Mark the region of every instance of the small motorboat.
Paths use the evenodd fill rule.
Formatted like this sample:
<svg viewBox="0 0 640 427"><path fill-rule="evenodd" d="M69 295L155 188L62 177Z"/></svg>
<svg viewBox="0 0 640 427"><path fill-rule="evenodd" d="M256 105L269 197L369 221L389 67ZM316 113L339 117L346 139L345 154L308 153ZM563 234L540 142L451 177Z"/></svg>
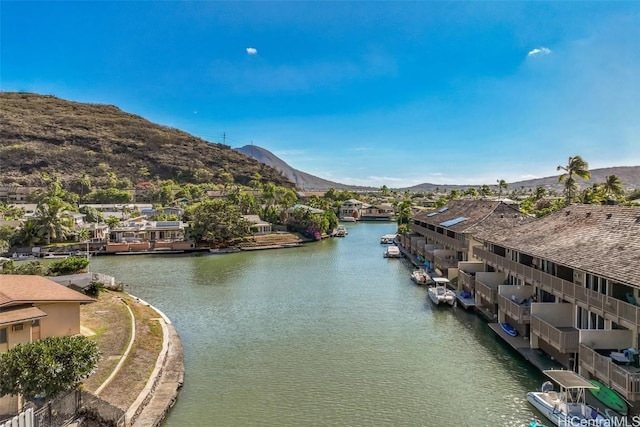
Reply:
<svg viewBox="0 0 640 427"><path fill-rule="evenodd" d="M402 255L398 247L394 245L389 245L386 249L382 255L386 258L400 258L403 256Z"/></svg>
<svg viewBox="0 0 640 427"><path fill-rule="evenodd" d="M528 401L546 417L557 426L566 426L569 419L573 425L582 426L602 426L611 425L604 415L594 407L587 404L585 398L586 390L598 388L597 387L573 371L563 370L546 370L542 372L549 377L553 382L559 385L560 391L553 390L554 386L550 380L542 384L540 391L528 392L526 396Z"/></svg>
<svg viewBox="0 0 640 427"><path fill-rule="evenodd" d="M513 337L515 337L518 335L518 331L512 326L509 324L505 322L501 322L500 325L504 332Z"/></svg>
<svg viewBox="0 0 640 427"><path fill-rule="evenodd" d="M411 274L411 280L415 283L419 285L424 285L431 284L432 282L431 278L428 274L424 269L416 269L418 270L414 270Z"/></svg>

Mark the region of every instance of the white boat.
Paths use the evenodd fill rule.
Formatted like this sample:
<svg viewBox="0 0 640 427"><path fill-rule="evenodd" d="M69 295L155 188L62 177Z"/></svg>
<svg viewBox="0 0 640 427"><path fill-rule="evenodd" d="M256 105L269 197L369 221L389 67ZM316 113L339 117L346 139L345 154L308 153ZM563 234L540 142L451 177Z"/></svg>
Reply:
<svg viewBox="0 0 640 427"><path fill-rule="evenodd" d="M351 216L346 216L348 217L343 217L339 219L342 222L356 222L356 218L355 218Z"/></svg>
<svg viewBox="0 0 640 427"><path fill-rule="evenodd" d="M595 408L587 404L585 400L586 390L599 388L573 371L561 370L545 370L544 373L553 381L559 385L560 391L553 390L553 384L549 381L542 384L541 391L527 392L527 400L546 417L557 426L585 425L592 426L609 426L610 421Z"/></svg>
<svg viewBox="0 0 640 427"><path fill-rule="evenodd" d="M386 234L381 237L381 239L380 243L383 244L394 244L397 234Z"/></svg>
<svg viewBox="0 0 640 427"><path fill-rule="evenodd" d="M402 255L398 247L394 245L389 245L385 250L383 254L384 258L398 258L402 257Z"/></svg>
<svg viewBox="0 0 640 427"><path fill-rule="evenodd" d="M335 235L337 237L343 237L349 234L345 226L340 225L336 228Z"/></svg>
<svg viewBox="0 0 640 427"><path fill-rule="evenodd" d="M414 282L419 285L424 285L431 284L433 283L430 276L428 274L425 269L416 269L418 270L414 270L411 274L411 280Z"/></svg>
<svg viewBox="0 0 640 427"><path fill-rule="evenodd" d="M445 278L441 277L432 277L431 279L434 285L428 288L427 292L430 299L435 305L448 305L453 306L456 300L456 296L455 292L447 287L449 280Z"/></svg>

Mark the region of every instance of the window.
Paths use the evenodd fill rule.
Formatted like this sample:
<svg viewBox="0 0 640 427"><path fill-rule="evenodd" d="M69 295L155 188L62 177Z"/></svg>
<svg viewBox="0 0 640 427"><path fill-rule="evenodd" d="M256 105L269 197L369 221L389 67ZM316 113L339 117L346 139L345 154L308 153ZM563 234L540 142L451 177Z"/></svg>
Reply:
<svg viewBox="0 0 640 427"><path fill-rule="evenodd" d="M38 319L32 321L32 327L36 327L40 326L40 320Z"/></svg>
<svg viewBox="0 0 640 427"><path fill-rule="evenodd" d="M24 324L16 324L12 326L12 331L16 332L18 331L22 331L24 327Z"/></svg>
<svg viewBox="0 0 640 427"><path fill-rule="evenodd" d="M7 342L7 329L5 328L0 328L0 344L6 344Z"/></svg>

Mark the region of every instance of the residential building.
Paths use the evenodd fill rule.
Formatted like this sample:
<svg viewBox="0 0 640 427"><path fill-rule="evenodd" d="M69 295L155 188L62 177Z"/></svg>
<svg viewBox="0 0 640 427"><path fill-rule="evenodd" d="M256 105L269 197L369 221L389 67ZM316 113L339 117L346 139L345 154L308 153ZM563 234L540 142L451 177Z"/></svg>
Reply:
<svg viewBox="0 0 640 427"><path fill-rule="evenodd" d="M523 336L529 337L530 348L544 352L569 369L577 370L586 377L595 377L632 402L640 402L640 365L637 358L640 332L640 234L640 207L585 205L572 205L534 221L502 233L486 231L476 235L478 244L473 246L473 256L485 264L484 271L496 275L498 305L497 321L511 323ZM476 272L476 293L479 276L484 273Z"/></svg>
<svg viewBox="0 0 640 427"><path fill-rule="evenodd" d="M358 200L354 199L344 200L340 207L338 215L339 219L350 218L357 220L361 218L362 210L364 205L369 206L364 203Z"/></svg>
<svg viewBox="0 0 640 427"><path fill-rule="evenodd" d="M360 220L367 221L389 221L394 220L395 216L395 209L392 203L381 203L379 204L371 205L363 204L360 215Z"/></svg>
<svg viewBox="0 0 640 427"><path fill-rule="evenodd" d="M457 199L438 209L422 212L413 217L409 226L411 233L401 236L400 241L403 247L423 261L427 267L438 270L450 279L458 276L458 263L470 261L472 257L472 247L479 244L474 235L480 232L494 232L499 233L505 230L534 220L512 207L497 201L483 200Z"/></svg>
<svg viewBox="0 0 640 427"><path fill-rule="evenodd" d="M256 235L268 234L272 232L272 224L268 222L264 221L260 219L259 215L243 215L242 217L246 220L251 223L250 227L252 234Z"/></svg>
<svg viewBox="0 0 640 427"><path fill-rule="evenodd" d="M6 352L18 344L32 342L42 338L50 337L71 336L80 334L80 305L94 302L94 299L40 276L26 275L0 275L0 353ZM0 416L17 412L18 401L16 396L5 396L0 398Z"/></svg>

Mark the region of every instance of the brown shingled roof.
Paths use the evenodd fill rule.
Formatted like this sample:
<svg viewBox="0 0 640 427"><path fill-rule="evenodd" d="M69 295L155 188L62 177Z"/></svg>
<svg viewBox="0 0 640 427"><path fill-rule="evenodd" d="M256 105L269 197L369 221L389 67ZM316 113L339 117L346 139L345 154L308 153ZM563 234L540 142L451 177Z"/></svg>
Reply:
<svg viewBox="0 0 640 427"><path fill-rule="evenodd" d="M450 226L444 227L457 233L468 234L474 234L482 232L497 232L506 228L511 228L536 220L524 214L512 206L499 201L471 199L456 199L450 201L443 207L416 215L413 219L440 227L447 221L462 217L467 219Z"/></svg>
<svg viewBox="0 0 640 427"><path fill-rule="evenodd" d="M624 206L572 205L539 219L533 224L524 225L505 233L492 234L484 233L480 236L483 240L521 252L616 281L640 287L640 207Z"/></svg>
<svg viewBox="0 0 640 427"><path fill-rule="evenodd" d="M40 276L30 275L0 275L0 307L33 302L70 302L89 303L94 301L94 299Z"/></svg>
<svg viewBox="0 0 640 427"><path fill-rule="evenodd" d="M28 307L24 308L20 308L11 310L0 310L0 325L9 325L9 324L26 322L27 321L39 319L47 317L47 314L43 311L36 307Z"/></svg>

